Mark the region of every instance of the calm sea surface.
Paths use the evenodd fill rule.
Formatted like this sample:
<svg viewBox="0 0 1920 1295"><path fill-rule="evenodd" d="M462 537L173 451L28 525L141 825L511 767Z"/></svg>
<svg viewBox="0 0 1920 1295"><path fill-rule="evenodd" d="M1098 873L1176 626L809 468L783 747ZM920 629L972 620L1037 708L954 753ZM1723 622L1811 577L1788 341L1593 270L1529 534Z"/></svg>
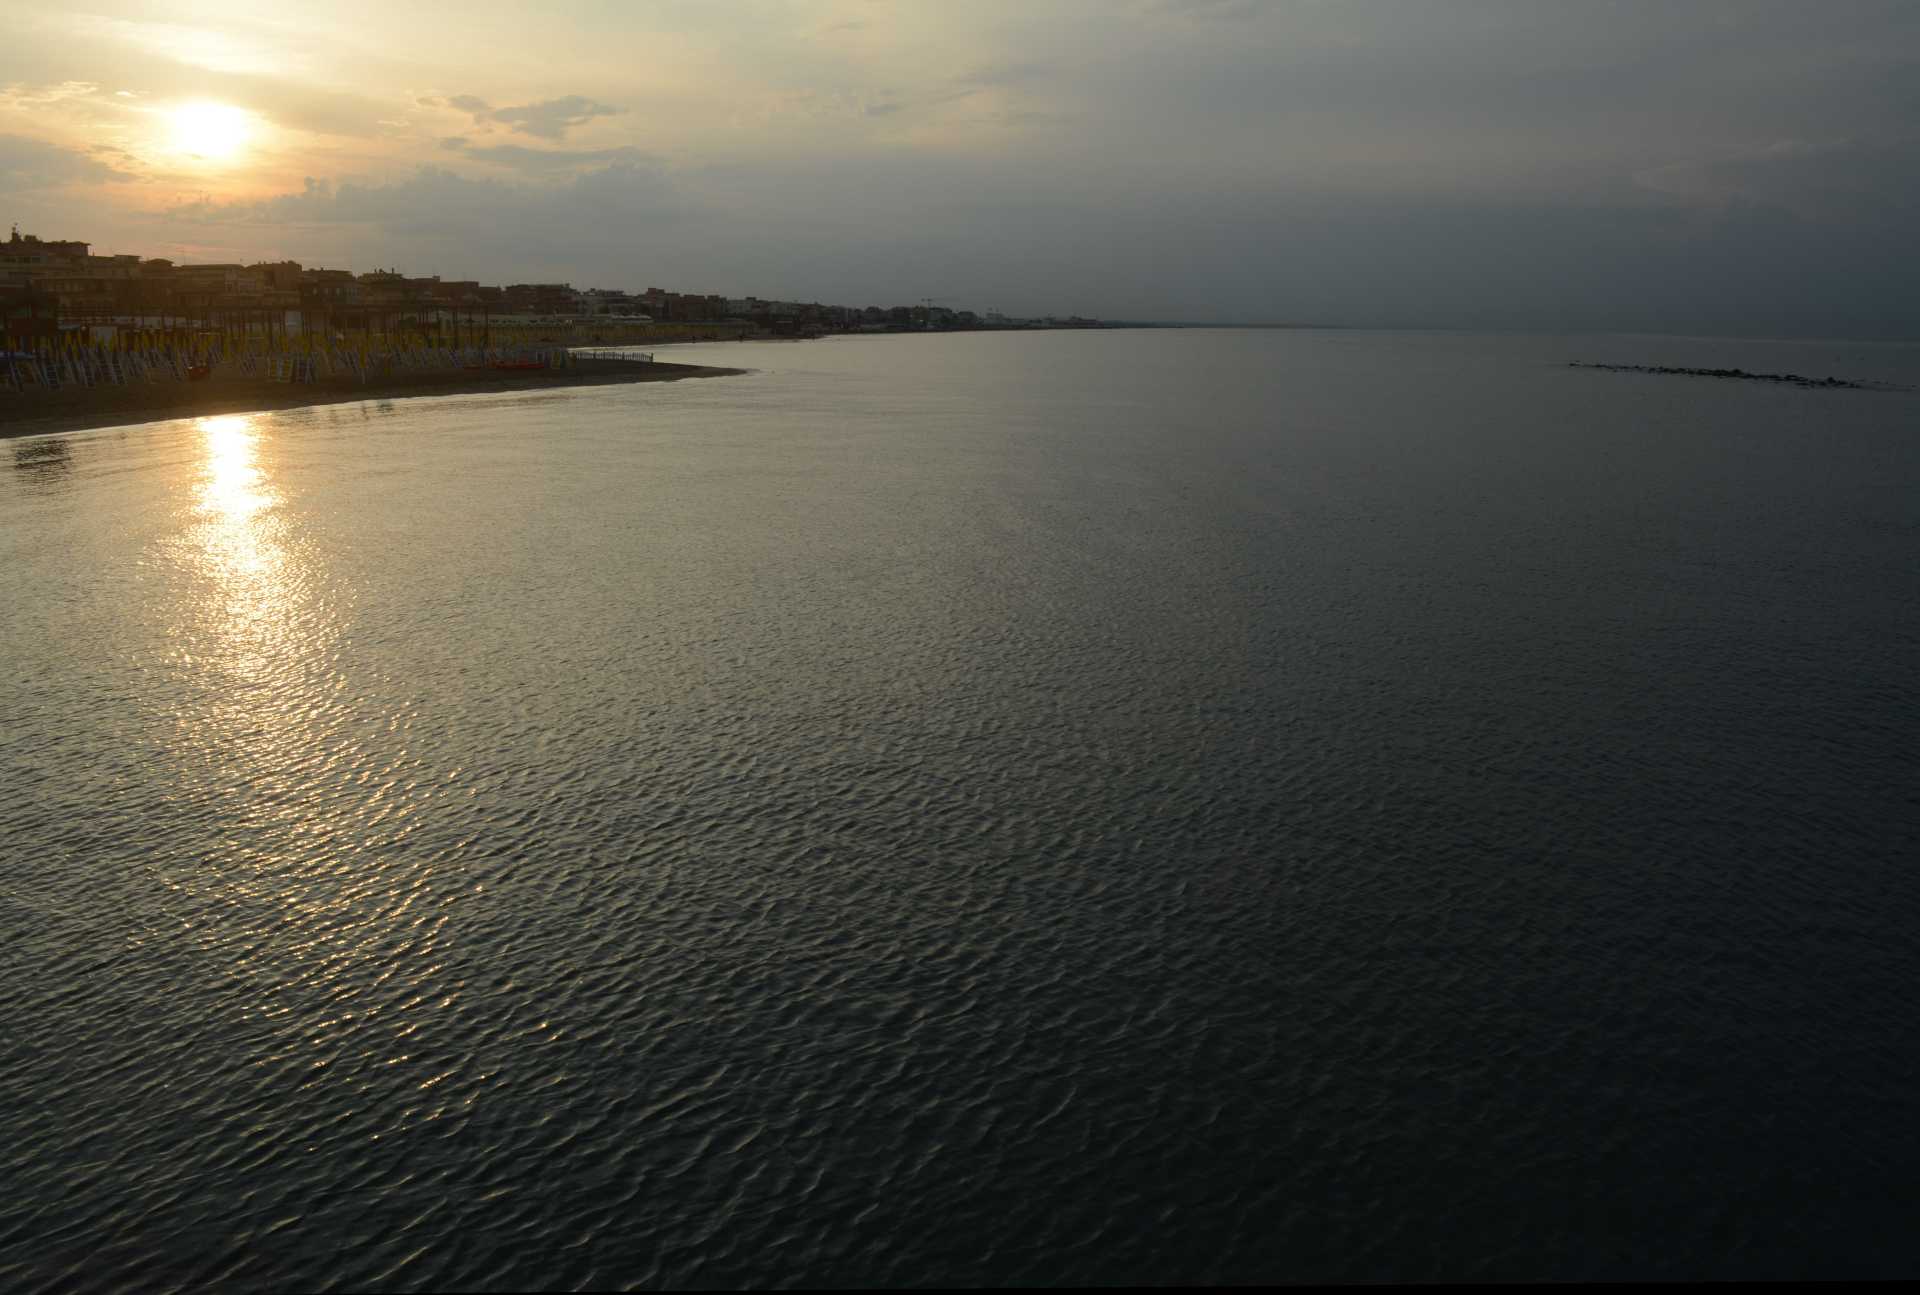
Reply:
<svg viewBox="0 0 1920 1295"><path fill-rule="evenodd" d="M1916 1275L1920 1262L1920 396L1566 370L1564 360L1707 365L1920 383L1920 349L1861 345L1320 332L1163 331L870 338L664 350L661 357L756 368L741 379L390 402L0 442L0 1273L7 1290L659 1286Z"/></svg>

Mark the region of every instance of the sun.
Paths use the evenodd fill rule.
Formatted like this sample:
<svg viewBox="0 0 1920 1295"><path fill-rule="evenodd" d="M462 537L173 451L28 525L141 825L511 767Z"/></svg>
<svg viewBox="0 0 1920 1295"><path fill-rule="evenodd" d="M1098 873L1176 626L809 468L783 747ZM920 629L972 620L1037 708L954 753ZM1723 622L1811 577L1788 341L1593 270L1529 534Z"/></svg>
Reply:
<svg viewBox="0 0 1920 1295"><path fill-rule="evenodd" d="M169 113L171 146L177 151L210 161L227 162L238 156L252 134L252 116L242 109L218 103L196 102L177 107Z"/></svg>

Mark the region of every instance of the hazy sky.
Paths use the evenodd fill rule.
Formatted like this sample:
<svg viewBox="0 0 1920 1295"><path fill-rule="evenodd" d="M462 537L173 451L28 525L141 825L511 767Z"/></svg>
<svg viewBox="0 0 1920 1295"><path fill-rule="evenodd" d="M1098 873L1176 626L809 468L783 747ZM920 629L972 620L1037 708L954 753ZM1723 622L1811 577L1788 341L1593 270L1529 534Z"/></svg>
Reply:
<svg viewBox="0 0 1920 1295"><path fill-rule="evenodd" d="M530 5L333 0L184 4L0 2L0 226L181 260L279 259L503 282L538 280L890 305L932 296L979 309L1169 319L1920 335L1920 0L588 0Z"/></svg>

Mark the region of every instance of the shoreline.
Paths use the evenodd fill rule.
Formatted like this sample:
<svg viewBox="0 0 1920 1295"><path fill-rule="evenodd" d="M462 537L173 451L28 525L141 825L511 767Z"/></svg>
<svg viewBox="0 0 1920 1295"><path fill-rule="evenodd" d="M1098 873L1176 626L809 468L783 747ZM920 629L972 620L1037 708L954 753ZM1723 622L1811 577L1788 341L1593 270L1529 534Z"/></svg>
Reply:
<svg viewBox="0 0 1920 1295"><path fill-rule="evenodd" d="M69 387L58 391L27 394L0 391L0 440L197 417L272 411L410 397L542 390L743 375L749 370L728 367L576 357L566 369L527 372L455 370L392 373L364 383L344 375L303 385L230 374L192 383L170 381L122 386Z"/></svg>

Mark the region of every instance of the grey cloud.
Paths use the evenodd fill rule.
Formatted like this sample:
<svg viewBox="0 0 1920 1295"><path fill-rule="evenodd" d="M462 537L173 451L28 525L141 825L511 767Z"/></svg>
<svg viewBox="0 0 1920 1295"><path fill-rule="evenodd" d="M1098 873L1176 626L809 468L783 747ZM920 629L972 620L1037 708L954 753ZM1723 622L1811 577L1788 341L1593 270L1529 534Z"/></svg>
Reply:
<svg viewBox="0 0 1920 1295"><path fill-rule="evenodd" d="M1879 140L1818 143L1785 141L1731 157L1677 163L1639 173L1635 179L1648 189L1715 205L1742 203L1788 211L1803 219L1847 226L1875 222L1907 222L1920 204L1920 136Z"/></svg>
<svg viewBox="0 0 1920 1295"><path fill-rule="evenodd" d="M493 118L509 125L515 130L538 137L559 139L570 129L596 117L617 114L624 110L575 95L533 104L498 109L493 114Z"/></svg>
<svg viewBox="0 0 1920 1295"><path fill-rule="evenodd" d="M1642 202L1515 201L1476 197L1408 202L1391 197L1309 192L1274 184L1240 190L1128 192L1122 177L1058 174L1046 160L850 159L716 167L684 173L625 159L574 174L479 180L428 167L395 184L314 181L263 203L177 207L172 222L219 225L222 244L272 246L303 260L322 254L401 263L421 273L677 288L865 303L939 292L972 306L1141 318L1540 328L1644 328L1690 331L1893 333L1920 331L1920 267L1899 237L1837 238L1789 211L1738 198L1710 211Z"/></svg>
<svg viewBox="0 0 1920 1295"><path fill-rule="evenodd" d="M1058 69L1061 65L1053 61L1027 60L1008 60L983 64L957 80L958 84L980 86L1010 86L1029 82L1042 78Z"/></svg>
<svg viewBox="0 0 1920 1295"><path fill-rule="evenodd" d="M298 259L353 253L367 262L401 259L421 273L449 273L450 265L483 266L487 278L508 281L520 274L591 276L590 266L632 250L634 229L671 230L684 224L697 210L662 171L633 161L620 161L566 180L541 183L463 177L440 168L423 167L404 180L388 184L308 178L301 189L256 202L222 203L200 200L179 204L153 219L163 226L217 226L222 241L285 249Z"/></svg>
<svg viewBox="0 0 1920 1295"><path fill-rule="evenodd" d="M1742 201L1708 213L1631 198L1609 201L1462 196L1408 201L1393 196L1309 191L1278 182L1241 189L1138 190L1123 176L1049 173L1046 160L966 166L930 159L906 163L846 163L780 173L734 168L700 177L716 205L730 211L764 211L778 194L812 217L777 236L736 239L729 259L737 272L781 295L885 296L889 284L928 284L980 306L1166 319L1748 332L1807 329L1864 336L1920 332L1920 264L1896 237L1846 238L1784 210ZM698 264L699 251L682 250L679 263Z"/></svg>
<svg viewBox="0 0 1920 1295"><path fill-rule="evenodd" d="M441 147L475 160L501 166L531 176L555 176L613 164L645 164L653 160L640 150L629 146L591 150L539 149L516 145L477 146L463 137L453 137L441 141Z"/></svg>
<svg viewBox="0 0 1920 1295"><path fill-rule="evenodd" d="M1847 141L1849 150L1905 172L1913 165L1896 141L1920 115L1920 6L1898 0L1841 0L1821 8L1777 0L1751 0L1738 6L1685 6L1624 0L1605 6L1544 6L1532 0L1399 4L1353 1L1262 5L1261 23L1190 22L1203 7L1142 0L1133 18L1081 43L1041 32L1021 50L1018 61L1047 69L1022 81L1018 101L1001 122L1050 120L1060 128L1022 134L1023 147L1055 148L1061 169L1125 167L1139 190L1173 185L1222 191L1269 180L1320 193L1397 194L1410 202L1448 195L1512 201L1596 202L1608 197L1712 205L1732 177L1646 180L1666 168L1713 168L1717 159L1756 154L1781 140ZM1750 200L1812 211L1819 200L1812 166L1768 163L1769 182L1741 181Z"/></svg>
<svg viewBox="0 0 1920 1295"><path fill-rule="evenodd" d="M18 135L0 135L0 192L52 187L73 183L128 182L137 177L80 152Z"/></svg>
<svg viewBox="0 0 1920 1295"><path fill-rule="evenodd" d="M485 100L473 95L458 95L446 99L447 105L470 114L477 125L500 123L517 132L541 138L559 140L571 129L598 117L620 114L624 109L600 103L579 94L533 103L495 108Z"/></svg>
<svg viewBox="0 0 1920 1295"><path fill-rule="evenodd" d="M1155 8L1162 12L1180 16L1219 21L1237 21L1250 19L1273 13L1275 8L1264 0L1156 0Z"/></svg>

